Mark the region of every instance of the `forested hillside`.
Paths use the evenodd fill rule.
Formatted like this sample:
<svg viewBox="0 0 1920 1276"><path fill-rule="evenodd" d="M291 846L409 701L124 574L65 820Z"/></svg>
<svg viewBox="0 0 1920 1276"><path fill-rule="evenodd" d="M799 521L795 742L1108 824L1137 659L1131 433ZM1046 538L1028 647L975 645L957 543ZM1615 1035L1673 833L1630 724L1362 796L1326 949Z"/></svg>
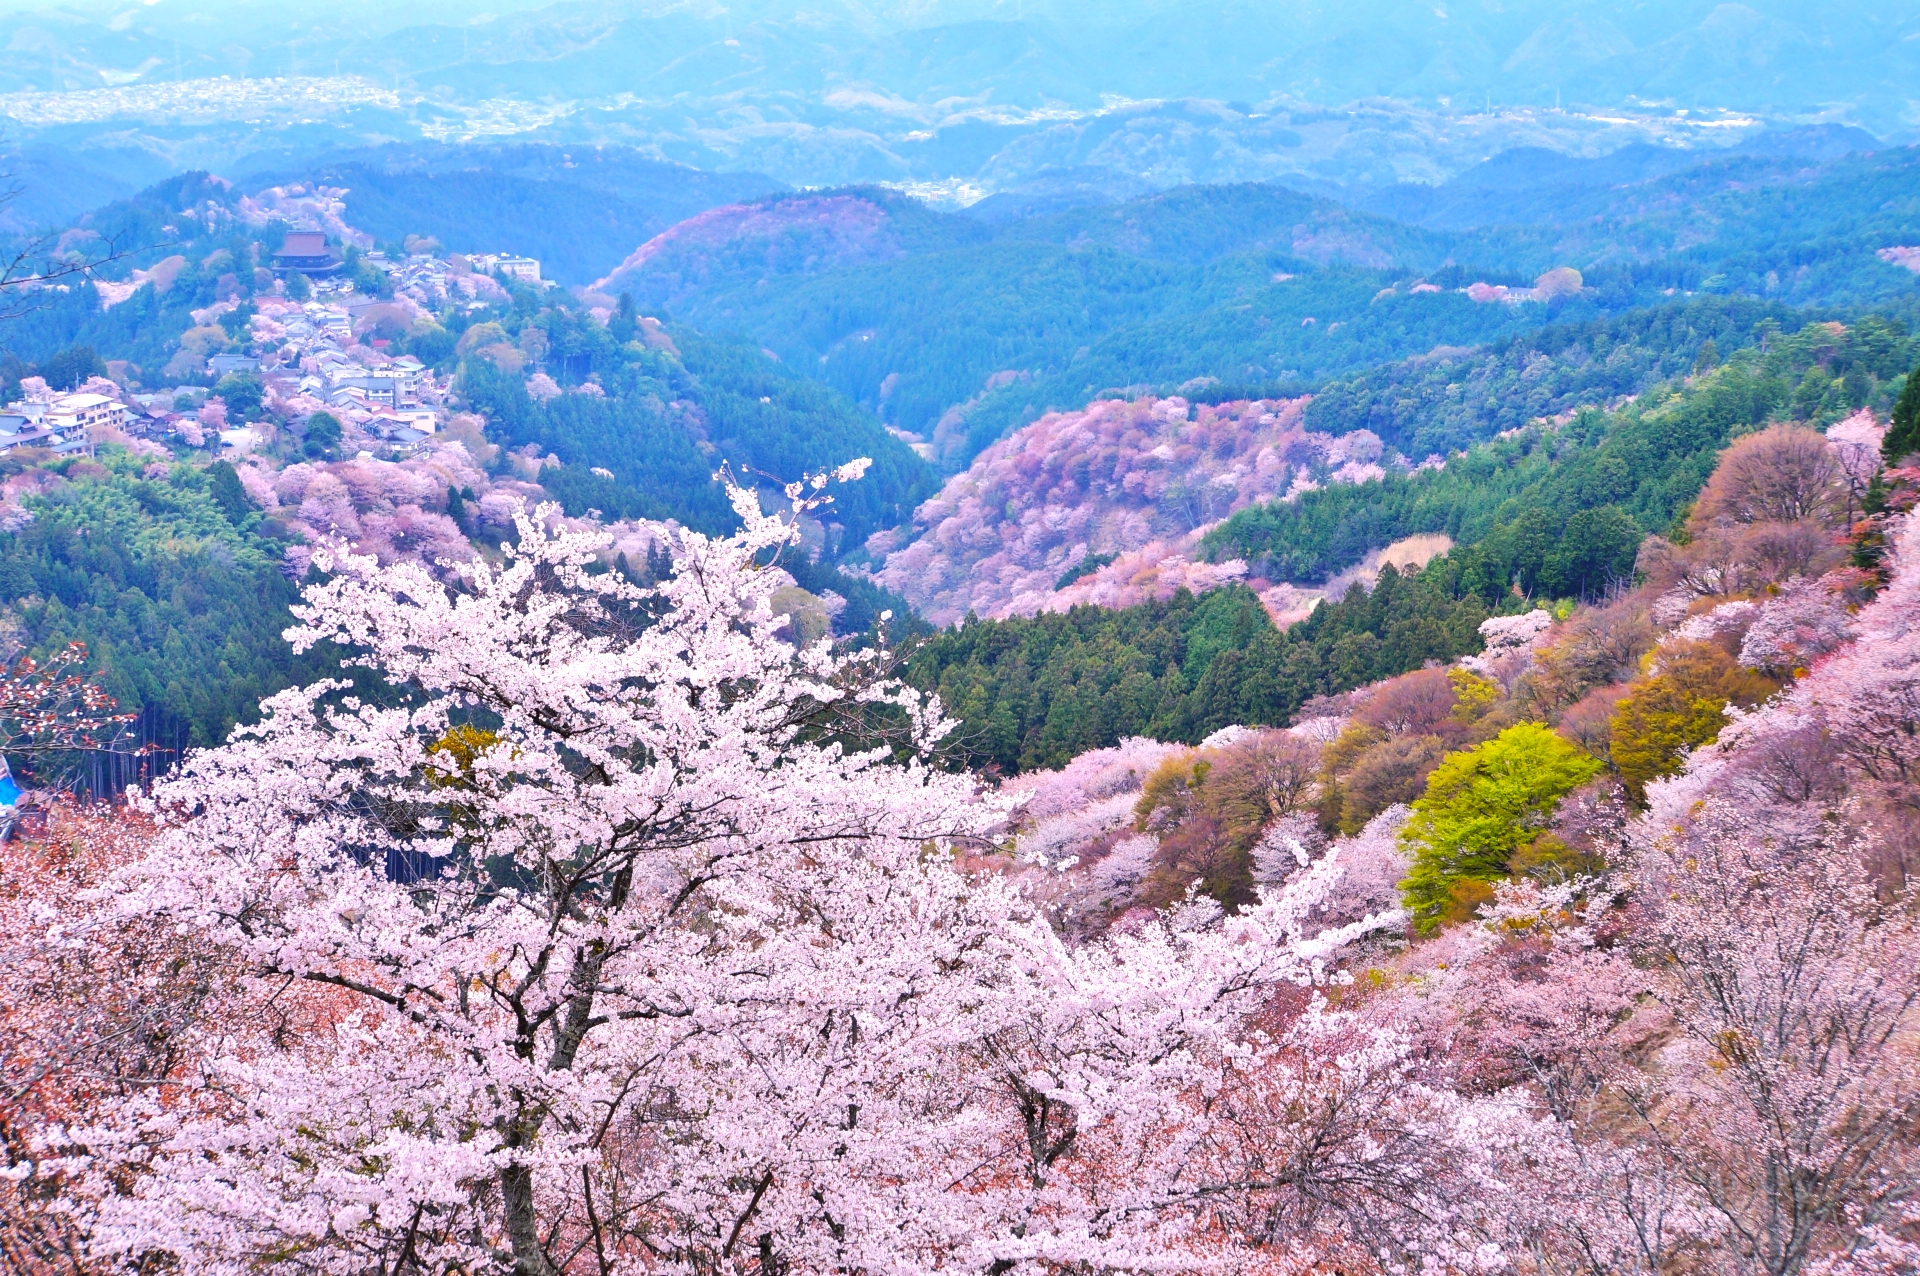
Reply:
<svg viewBox="0 0 1920 1276"><path fill-rule="evenodd" d="M1111 209L1081 209L998 227L927 213L887 193L866 191L781 200L762 218L682 226L602 284L706 328L742 327L804 374L827 382L901 428L936 439L943 461L954 466L1046 407L1077 407L1102 389L1212 377L1247 383L1322 376L1445 344L1476 344L1527 325L1529 317L1452 294L1380 294L1406 275L1439 266L1447 249L1437 238L1275 187L1183 189ZM975 403L995 373L1017 373L1013 383Z"/></svg>
<svg viewBox="0 0 1920 1276"><path fill-rule="evenodd" d="M777 486L799 473L864 455L873 459L872 481L851 492L835 514L855 545L880 528L899 523L932 488L932 471L912 451L834 391L793 375L752 345L684 330L682 345L641 326L630 310L601 321L569 294L519 287L496 290L492 305L449 306L437 314L401 307L384 311L394 353L410 353L444 375L458 374L469 403L489 415L498 440L514 448L534 446L571 464L548 485L575 509L600 508L610 516L670 517L707 530L729 525L733 517L713 476L722 462ZM205 381L205 353L247 347L252 309L243 304L258 288L273 296L267 262L287 227L246 222L236 187L205 174L188 174L99 210L72 234L89 251L118 254L97 273L130 292L107 307L103 290L82 277L66 290L42 293L9 326L4 376L11 382L70 353L86 364L61 389L125 363L121 377L155 386ZM502 167L539 171L558 157L540 148L517 148L493 156ZM346 248L368 304L391 296L391 283ZM522 367L546 363L555 389L583 392L545 400L530 398ZM674 198L697 203L700 190L734 181L693 174ZM623 171L616 167L598 180L618 184ZM595 467L613 472L611 481L589 473ZM676 181L683 170L656 164ZM416 214L396 211L405 226Z"/></svg>
<svg viewBox="0 0 1920 1276"><path fill-rule="evenodd" d="M1444 532L1462 547L1452 558L1493 586L1557 596L1590 596L1629 574L1640 537L1668 531L1704 483L1719 449L1737 434L1772 417L1828 424L1864 406L1888 409L1916 352L1902 329L1869 317L1850 329L1838 324L1811 324L1790 335L1767 329L1763 345L1742 350L1729 363L1650 391L1611 415L1585 409L1563 425L1535 428L1453 457L1442 470L1388 476L1376 483L1327 489L1241 511L1207 534L1204 551L1213 558L1247 558L1257 575L1315 583L1406 535Z"/></svg>
<svg viewBox="0 0 1920 1276"><path fill-rule="evenodd" d="M1537 264L1565 258L1584 270L1597 263L1664 260L1677 274L1678 287L1716 294L1741 293L1804 305L1884 305L1911 297L1911 277L1875 256L1881 248L1920 240L1920 152L1915 147L1893 147L1816 162L1798 157L1720 156L1649 183L1595 191L1531 225L1470 232L1503 260Z"/></svg>
<svg viewBox="0 0 1920 1276"><path fill-rule="evenodd" d="M1185 188L1107 208L1083 208L995 225L927 215L880 191L785 198L763 215L687 225L651 244L603 284L708 327L740 326L805 374L831 384L896 426L938 440L942 463L958 467L997 437L1050 409L1077 407L1105 389L1147 385L1165 392L1197 378L1265 387L1316 381L1426 350L1501 340L1546 324L1579 324L1687 294L1738 295L1798 305L1908 305L1914 277L1876 255L1884 247L1920 241L1920 208L1912 198L1915 152L1897 149L1821 162L1747 156L1712 160L1643 184L1597 188L1535 225L1427 232L1270 186ZM1475 282L1521 287L1560 265L1580 270L1585 286L1543 304L1474 304L1458 291Z"/></svg>
<svg viewBox="0 0 1920 1276"><path fill-rule="evenodd" d="M1100 401L1079 412L1051 414L995 444L915 511L911 523L871 538L866 545L881 581L903 593L926 618L943 625L971 614L992 617L1057 608L1056 591L1133 555L1187 557L1201 528L1253 503L1287 494L1310 462L1345 481L1377 473L1378 443L1359 433L1343 441L1301 430L1302 400L1236 402L1197 409L1181 398Z"/></svg>
<svg viewBox="0 0 1920 1276"><path fill-rule="evenodd" d="M138 734L170 752L160 765L177 761L181 749L219 744L236 722L256 720L261 698L327 667L322 653L294 656L283 637L298 588L283 570L285 527L269 523L240 490L230 467L221 475L189 464L156 465L152 458L112 449L95 461L77 460L53 468L16 473L6 481L12 515L0 537L0 600L6 605L8 654L54 652L73 640L85 644L102 686L129 710L143 714Z"/></svg>
<svg viewBox="0 0 1920 1276"><path fill-rule="evenodd" d="M971 620L927 641L908 668L917 686L938 691L965 727L955 747L960 757L1009 770L1057 766L1078 752L1138 735L1191 743L1230 723L1287 723L1306 701L1478 650L1480 621L1547 602L1600 601L1632 583L1648 536L1687 539L1686 518L1728 444L1773 421L1834 422L1863 404L1890 405L1912 352L1898 328L1866 320L1852 328L1812 324L1791 335L1771 331L1763 345L1608 414L1588 408L1557 428L1534 428L1454 456L1444 468L1325 488L1236 513L1207 535L1204 553L1248 559L1254 578L1317 583L1395 540L1419 533L1446 533L1456 547L1405 579L1389 566L1371 597L1359 585L1283 633L1275 631L1252 593L1238 587L1112 612L1092 607L999 621ZM1878 447L1853 430L1837 430L1835 445L1847 466L1832 473L1842 504L1829 514L1842 527L1865 511ZM1231 642L1207 641L1227 614L1239 628ZM1775 546L1790 559L1806 550Z"/></svg>
<svg viewBox="0 0 1920 1276"><path fill-rule="evenodd" d="M1358 200L1367 211L1433 230L1457 230L1554 222L1591 215L1595 206L1620 197L1622 188L1638 187L1705 162L1759 156L1796 161L1773 171L1804 172L1809 164L1837 159L1854 152L1883 150L1879 138L1860 128L1830 123L1768 130L1712 154L1637 141L1599 155L1569 154L1542 146L1516 146L1490 156L1439 183L1399 182L1367 193Z"/></svg>
<svg viewBox="0 0 1920 1276"><path fill-rule="evenodd" d="M516 350L530 330L544 335L570 390L589 385L595 390L534 399L522 378L477 354L462 360L459 385L466 402L486 416L492 436L511 448L531 446L567 464L542 480L576 514L595 507L611 518L672 518L702 530L719 531L735 518L714 475L729 463L743 480L777 486L860 455L874 461L866 482L843 493L828 517L836 529L830 559L861 543L876 530L902 522L933 487L933 472L919 457L842 397L785 371L754 346L676 328L670 342L619 341L608 329L559 307L500 316L500 340ZM455 327L470 350L482 350L493 334Z"/></svg>
<svg viewBox="0 0 1920 1276"><path fill-rule="evenodd" d="M1772 330L1792 335L1811 320L1808 313L1776 302L1734 296L1655 306L1584 324L1554 324L1470 351L1442 350L1319 383L1306 410L1310 428L1337 435L1365 428L1411 459L1450 454L1540 419L1562 418L1583 407L1609 408L1662 382L1675 382L1761 342ZM1886 331L1887 350L1876 345L1875 359L1896 363L1900 332L1869 316L1857 341L1865 343L1875 331ZM1245 393L1247 388L1225 385L1198 392L1196 398L1217 399Z"/></svg>
<svg viewBox="0 0 1920 1276"><path fill-rule="evenodd" d="M1254 594L1240 585L1114 611L1091 606L1000 621L973 620L927 639L912 650L904 670L908 683L937 693L960 725L946 751L953 765L1012 772L1060 767L1078 754L1136 736L1194 744L1224 726L1286 724L1309 700L1479 650L1478 626L1490 615L1489 603L1442 568L1404 579L1389 566L1371 593L1356 586L1343 601L1318 608L1309 619L1279 632Z"/></svg>
<svg viewBox="0 0 1920 1276"><path fill-rule="evenodd" d="M177 351L181 334L197 326L192 312L215 303L224 277L251 291L255 271L278 245L285 226L254 230L239 224L234 215L236 195L230 185L203 172L178 175L86 215L62 237L82 260L104 260L103 267L68 280L64 290L37 293L6 326L5 349L17 359L36 362L72 346L88 347L105 359L126 359L159 376ZM118 305L107 307L91 279L125 279L135 270L158 269L158 276Z"/></svg>

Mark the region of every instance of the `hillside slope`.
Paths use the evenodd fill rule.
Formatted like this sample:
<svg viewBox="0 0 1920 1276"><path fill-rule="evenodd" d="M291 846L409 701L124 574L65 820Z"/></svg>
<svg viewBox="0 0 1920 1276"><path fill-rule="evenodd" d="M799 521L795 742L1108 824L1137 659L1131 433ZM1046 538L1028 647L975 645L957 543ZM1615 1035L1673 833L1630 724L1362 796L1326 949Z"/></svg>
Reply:
<svg viewBox="0 0 1920 1276"><path fill-rule="evenodd" d="M1321 482L1353 483L1382 476L1380 440L1362 430L1337 439L1301 428L1306 400L1255 400L1193 407L1180 397L1101 400L1080 411L1048 415L991 447L914 512L912 527L883 532L868 541L868 552L885 557L876 578L908 598L926 619L943 626L971 615L994 618L1051 610L1091 599L1120 606L1188 586L1197 592L1245 574L1244 565L1192 574L1184 567L1203 530L1238 510Z"/></svg>
<svg viewBox="0 0 1920 1276"><path fill-rule="evenodd" d="M1173 386L1199 376L1259 383L1343 371L1445 344L1476 344L1535 323L1545 314L1474 304L1458 291L1380 295L1409 272L1440 266L1447 248L1440 238L1276 187L1216 187L1179 190L1111 208L1083 209L1001 225L932 212L887 192L856 190L789 197L710 213L658 236L599 286L708 329L741 328L797 370L845 393L900 429L935 441L942 463L957 467L1010 427L1052 408L1075 408L1105 389L1141 384ZM1027 389L971 405L995 373L1020 373ZM965 422L941 419L962 403Z"/></svg>

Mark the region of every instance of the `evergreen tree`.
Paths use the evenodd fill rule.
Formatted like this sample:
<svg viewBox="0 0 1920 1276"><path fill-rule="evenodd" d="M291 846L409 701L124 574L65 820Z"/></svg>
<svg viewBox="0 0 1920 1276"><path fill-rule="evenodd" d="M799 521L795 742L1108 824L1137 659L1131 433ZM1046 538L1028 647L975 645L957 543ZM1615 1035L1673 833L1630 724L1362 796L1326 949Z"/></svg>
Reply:
<svg viewBox="0 0 1920 1276"><path fill-rule="evenodd" d="M208 483L208 493L214 503L231 523L239 527L254 508L243 487L232 464L223 459L210 464L205 472Z"/></svg>
<svg viewBox="0 0 1920 1276"><path fill-rule="evenodd" d="M1905 457L1920 450L1920 364L1907 376L1904 388L1891 413L1891 423L1883 442L1883 456L1889 465L1896 464Z"/></svg>
<svg viewBox="0 0 1920 1276"><path fill-rule="evenodd" d="M342 436L342 426L337 418L326 412L316 412L305 423L304 453L310 457L328 456L339 446Z"/></svg>

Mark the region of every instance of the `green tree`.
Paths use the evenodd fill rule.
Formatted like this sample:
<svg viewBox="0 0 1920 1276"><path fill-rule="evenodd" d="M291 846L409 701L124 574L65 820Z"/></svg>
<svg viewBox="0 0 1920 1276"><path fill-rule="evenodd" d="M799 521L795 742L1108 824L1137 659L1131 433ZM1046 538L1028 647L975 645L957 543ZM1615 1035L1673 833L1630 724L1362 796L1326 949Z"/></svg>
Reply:
<svg viewBox="0 0 1920 1276"><path fill-rule="evenodd" d="M210 464L205 472L208 483L208 494L228 521L239 527L247 515L253 512L254 507L247 495L232 464L223 460Z"/></svg>
<svg viewBox="0 0 1920 1276"><path fill-rule="evenodd" d="M55 390L72 390L93 376L105 376L107 370L92 346L76 345L51 355L40 365L39 373Z"/></svg>
<svg viewBox="0 0 1920 1276"><path fill-rule="evenodd" d="M257 721L259 699L322 669L327 658L294 654L283 638L298 587L281 571L283 546L258 535L258 516L242 504L239 524L229 503L239 485L229 466L172 465L161 475L147 458L106 444L93 465L71 467L67 484L24 498L35 519L0 537L0 601L19 625L18 639L28 653L40 658L74 641L85 642L104 687L126 710L142 712L141 734L167 751L159 762L171 766L184 748L216 745L236 721Z"/></svg>
<svg viewBox="0 0 1920 1276"><path fill-rule="evenodd" d="M260 378L252 373L241 372L224 375L214 388L214 393L223 399L232 418L251 420L259 415L264 400L265 388Z"/></svg>
<svg viewBox="0 0 1920 1276"><path fill-rule="evenodd" d="M1545 556L1539 581L1542 590L1556 597L1592 598L1601 594L1613 583L1630 579L1643 533L1631 516L1614 504L1576 512L1569 518L1559 541Z"/></svg>
<svg viewBox="0 0 1920 1276"><path fill-rule="evenodd" d="M1599 773L1602 763L1539 723L1519 723L1477 747L1447 756L1429 778L1424 795L1413 804L1413 813L1400 838L1413 855L1413 865L1400 888L1420 934L1429 934L1447 921L1465 919L1487 895L1487 884L1509 875L1511 862L1540 836L1562 797Z"/></svg>
<svg viewBox="0 0 1920 1276"><path fill-rule="evenodd" d="M219 325L227 334L229 338L244 345L248 339L251 321L257 315L257 309L253 302L249 300L220 316L217 321Z"/></svg>
<svg viewBox="0 0 1920 1276"><path fill-rule="evenodd" d="M303 449L307 456L316 457L329 454L339 446L342 436L342 426L338 419L325 411L312 414L305 423L305 437Z"/></svg>
<svg viewBox="0 0 1920 1276"><path fill-rule="evenodd" d="M436 324L424 327L408 335L403 342L405 352L411 354L429 366L440 367L450 364L454 358L456 341L455 336L445 328Z"/></svg>
<svg viewBox="0 0 1920 1276"><path fill-rule="evenodd" d="M1907 375L1904 388L1891 413L1891 423L1883 442L1883 457L1891 465L1920 449L1920 365Z"/></svg>

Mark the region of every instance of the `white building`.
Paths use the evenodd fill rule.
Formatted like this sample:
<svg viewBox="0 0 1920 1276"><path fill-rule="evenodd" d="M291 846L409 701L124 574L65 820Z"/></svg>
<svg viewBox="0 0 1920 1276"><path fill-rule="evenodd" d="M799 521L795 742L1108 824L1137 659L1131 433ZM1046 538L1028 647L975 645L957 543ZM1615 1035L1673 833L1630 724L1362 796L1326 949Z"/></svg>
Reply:
<svg viewBox="0 0 1920 1276"><path fill-rule="evenodd" d="M129 409L122 403L98 394L79 393L58 395L45 402L31 400L9 405L0 416L0 452L17 447L44 447L58 453L85 452L91 448L96 430L105 428L124 429L130 422Z"/></svg>
<svg viewBox="0 0 1920 1276"><path fill-rule="evenodd" d="M55 447L56 452L86 449L101 429L123 429L130 421L129 409L122 403L99 394L77 393L57 397L49 403L43 421L44 425L61 440Z"/></svg>
<svg viewBox="0 0 1920 1276"><path fill-rule="evenodd" d="M472 266L483 274L499 273L527 283L541 283L540 264L537 259L509 254L484 254L470 259Z"/></svg>
<svg viewBox="0 0 1920 1276"><path fill-rule="evenodd" d="M329 390L336 391L350 388L362 391L367 402L389 408L402 409L418 407L418 372L398 367L365 369L352 364L336 369L328 369Z"/></svg>

